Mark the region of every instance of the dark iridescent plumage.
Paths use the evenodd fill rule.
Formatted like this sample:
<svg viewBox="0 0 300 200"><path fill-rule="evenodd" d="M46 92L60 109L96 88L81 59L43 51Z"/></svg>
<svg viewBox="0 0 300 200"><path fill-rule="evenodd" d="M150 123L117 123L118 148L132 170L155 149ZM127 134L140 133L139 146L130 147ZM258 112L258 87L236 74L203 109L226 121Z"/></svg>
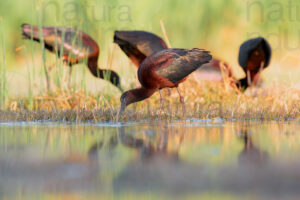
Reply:
<svg viewBox="0 0 300 200"><path fill-rule="evenodd" d="M97 64L100 50L98 45L90 36L85 33L78 30L66 27L41 27L41 29L37 26L32 26L28 24L22 24L22 32L23 36L27 39L31 39L40 43L42 39L46 49L52 52L57 54L59 57L63 57L64 62L67 63L71 67L75 64L82 62L87 60L87 64L90 71L94 76L102 79L107 78L109 81L120 89L120 79L117 73L111 70L105 70L99 69Z"/></svg>
<svg viewBox="0 0 300 200"><path fill-rule="evenodd" d="M258 79L257 77L259 72L263 69L267 67L270 63L272 53L271 48L269 44L265 39L261 37L257 37L246 41L240 47L238 60L240 65L243 69L246 74L246 78L239 81L238 86L240 86L245 89L251 85L249 84Z"/></svg>
<svg viewBox="0 0 300 200"><path fill-rule="evenodd" d="M152 33L143 31L115 31L114 38L114 42L120 46L120 47L124 52L132 61L137 67L139 67L143 60L147 57L154 53L167 48L167 46L163 40L158 36Z"/></svg>
<svg viewBox="0 0 300 200"><path fill-rule="evenodd" d="M203 50L194 48L196 49L166 49L153 54L145 59L140 66L138 70L138 78L141 84L141 88L130 90L122 94L121 99L121 104L122 102L120 113L130 104L136 102L143 100L151 96L154 92L163 88L169 88L178 87L178 84L184 81L188 75L200 67L204 64L209 62L212 58L208 51ZM180 94L182 104L183 103L183 99Z"/></svg>
<svg viewBox="0 0 300 200"><path fill-rule="evenodd" d="M141 66L142 68L138 70L139 78L142 70L146 64L153 68L156 74L164 78L170 82L173 86L166 86L168 87L177 87L178 84L184 80L186 76L187 76L204 64L209 62L212 58L207 52L199 49L188 49L190 50L182 49L167 49L159 52L153 55L148 59L143 62ZM164 85L161 85L159 88L167 87ZM143 84L142 80L139 81L144 85Z"/></svg>

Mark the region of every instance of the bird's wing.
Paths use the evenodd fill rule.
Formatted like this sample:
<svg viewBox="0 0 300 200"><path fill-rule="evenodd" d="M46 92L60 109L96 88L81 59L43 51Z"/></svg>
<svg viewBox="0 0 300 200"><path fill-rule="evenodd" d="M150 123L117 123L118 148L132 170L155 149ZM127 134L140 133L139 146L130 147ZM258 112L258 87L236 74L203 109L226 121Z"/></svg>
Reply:
<svg viewBox="0 0 300 200"><path fill-rule="evenodd" d="M146 56L149 56L154 53L167 48L167 46L163 40L158 36L152 33L144 31L115 31L114 40L117 44L123 44L121 43L125 41L127 42Z"/></svg>
<svg viewBox="0 0 300 200"><path fill-rule="evenodd" d="M59 51L62 46L63 50L63 54L67 54L70 58L86 58L96 50L96 48L99 49L99 48L96 42L90 37L86 34L80 31L74 29L68 28L59 28L58 30L57 28L57 33L53 32L55 33L49 37L45 37L45 39L46 43L55 46Z"/></svg>
<svg viewBox="0 0 300 200"><path fill-rule="evenodd" d="M162 39L156 38L151 38L147 39L147 38L145 39L140 41L137 45L137 49L142 52L145 56L150 56L152 54L167 48L164 41Z"/></svg>
<svg viewBox="0 0 300 200"><path fill-rule="evenodd" d="M158 67L155 70L156 74L167 79L175 84L180 81L204 64L209 62L212 58L208 51L200 49L195 48L193 49L169 49L161 51L152 56L157 60Z"/></svg>
<svg viewBox="0 0 300 200"><path fill-rule="evenodd" d="M262 37L259 37L255 38L248 40L241 45L239 51L239 55L238 60L241 67L245 70L247 67L248 60L251 52L259 46L260 44L263 45L263 48L266 55L266 58L265 67L269 65L272 53L271 47L267 40Z"/></svg>
<svg viewBox="0 0 300 200"><path fill-rule="evenodd" d="M25 39L32 39L38 42L42 42L41 41L45 44L45 48L53 52L58 52L58 56L67 55L71 62L81 60L91 55L98 56L99 52L99 47L97 43L88 35L78 30L66 27L54 27L46 26L44 27L32 26L28 24L24 24L20 27L22 27L22 33Z"/></svg>
<svg viewBox="0 0 300 200"><path fill-rule="evenodd" d="M42 42L45 43L45 47L50 51L52 51L56 48L55 47L51 42L46 43L49 39L50 41L53 36L54 31L53 27L44 27L32 26L29 24L23 24L21 25L22 29L22 34L24 37L24 39L31 39L38 42Z"/></svg>

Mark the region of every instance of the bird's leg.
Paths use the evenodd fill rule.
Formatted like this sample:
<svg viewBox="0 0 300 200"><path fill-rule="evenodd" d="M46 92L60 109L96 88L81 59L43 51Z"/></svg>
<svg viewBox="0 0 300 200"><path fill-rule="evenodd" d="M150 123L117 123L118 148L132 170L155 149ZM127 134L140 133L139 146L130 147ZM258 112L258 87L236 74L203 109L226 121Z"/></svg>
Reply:
<svg viewBox="0 0 300 200"><path fill-rule="evenodd" d="M161 114L163 108L164 100L162 95L161 90L159 90L160 98L160 106L159 113Z"/></svg>
<svg viewBox="0 0 300 200"><path fill-rule="evenodd" d="M49 74L48 70L46 66L45 60L44 59L43 66L46 80L47 92L49 93L51 90L50 81Z"/></svg>
<svg viewBox="0 0 300 200"><path fill-rule="evenodd" d="M47 67L49 72L52 71L53 67L57 65L57 63L58 63L63 59L65 58L59 58L58 60Z"/></svg>
<svg viewBox="0 0 300 200"><path fill-rule="evenodd" d="M179 87L176 88L178 93L180 97L180 102L182 105L182 109L184 117L186 116L186 112L185 107L184 97L182 96L180 92Z"/></svg>
<svg viewBox="0 0 300 200"><path fill-rule="evenodd" d="M51 72L53 68L57 63L57 62L53 63L52 64L48 66L48 71Z"/></svg>
<svg viewBox="0 0 300 200"><path fill-rule="evenodd" d="M68 77L67 78L65 75L64 80L67 81L67 86L70 91L71 87L71 81L72 65L70 61L69 61L67 56L63 56L62 60L63 60L64 67L67 67L68 65L69 69Z"/></svg>
<svg viewBox="0 0 300 200"><path fill-rule="evenodd" d="M169 97L171 94L171 89L169 88L167 88L167 93Z"/></svg>
<svg viewBox="0 0 300 200"><path fill-rule="evenodd" d="M70 91L71 88L71 80L72 72L72 68L70 65L69 69L68 80L68 87Z"/></svg>

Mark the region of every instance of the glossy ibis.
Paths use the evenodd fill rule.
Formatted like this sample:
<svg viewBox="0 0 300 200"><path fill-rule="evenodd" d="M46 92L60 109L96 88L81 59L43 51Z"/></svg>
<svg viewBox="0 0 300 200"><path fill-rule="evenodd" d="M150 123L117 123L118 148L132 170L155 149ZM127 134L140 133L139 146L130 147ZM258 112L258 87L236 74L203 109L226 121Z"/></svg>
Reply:
<svg viewBox="0 0 300 200"><path fill-rule="evenodd" d="M238 59L240 65L243 69L246 74L245 78L238 81L237 86L243 89L244 90L248 87L252 85L252 83L259 79L258 77L260 72L269 65L271 57L272 51L271 53L271 48L267 40L262 37L258 37L256 38L250 39L243 43L240 47Z"/></svg>
<svg viewBox="0 0 300 200"><path fill-rule="evenodd" d="M203 50L195 48L193 49L177 49L166 49L153 54L145 59L142 63L138 69L138 79L141 84L140 88L130 90L123 93L120 99L121 103L121 106L119 114L117 118L120 116L127 106L131 104L136 102L141 101L151 96L154 92L163 88L171 88L176 87L180 97L180 101L182 105L184 113L185 114L184 102L184 98L182 97L178 88L179 83L183 82L187 77L190 74L196 70L204 64L209 62L212 58L208 51ZM161 109L162 107L163 101L161 97Z"/></svg>
<svg viewBox="0 0 300 200"><path fill-rule="evenodd" d="M39 42L43 41L46 49L56 54L63 59L64 63L69 65L71 74L71 69L73 65L82 62L87 58L87 64L89 69L93 76L98 77L96 78L106 79L122 91L120 84L120 79L117 73L111 70L105 69L99 69L97 63L99 55L100 50L98 44L87 34L78 30L72 28L64 27L44 27L32 26L28 24L23 24L22 27L23 36L27 39L31 39L35 41ZM42 33L39 33L41 29ZM70 78L69 81L70 84Z"/></svg>
<svg viewBox="0 0 300 200"><path fill-rule="evenodd" d="M162 50L169 48L168 47L164 40L160 37L152 33L144 31L115 31L114 36L114 43L118 44L122 51L127 55L134 65L138 68L144 59L152 54ZM168 88L168 93L170 96L171 92Z"/></svg>
<svg viewBox="0 0 300 200"><path fill-rule="evenodd" d="M144 31L115 31L114 36L114 43L118 44L122 50L131 60L138 68L144 59L152 54L162 50L168 48L166 44L163 40L163 39L156 35L152 33Z"/></svg>

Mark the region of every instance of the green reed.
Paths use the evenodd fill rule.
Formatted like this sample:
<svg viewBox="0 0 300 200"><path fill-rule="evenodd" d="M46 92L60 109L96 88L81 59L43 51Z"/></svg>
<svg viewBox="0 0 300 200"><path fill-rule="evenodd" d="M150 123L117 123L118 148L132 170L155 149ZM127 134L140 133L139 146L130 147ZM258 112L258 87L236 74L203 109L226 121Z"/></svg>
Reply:
<svg viewBox="0 0 300 200"><path fill-rule="evenodd" d="M4 19L0 18L1 37L2 43L2 66L0 70L0 78L1 76L0 85L1 89L0 90L0 101L1 109L4 109L6 106L8 98L7 82L6 73L7 64L6 59L6 45L5 41L4 28L3 20Z"/></svg>
<svg viewBox="0 0 300 200"><path fill-rule="evenodd" d="M54 78L55 82L55 85L60 88L62 87L62 74L63 72L61 64L61 60L59 58L59 52L57 51L55 51L55 74ZM60 46L58 44L58 37L57 28L55 28L55 45L56 47Z"/></svg>
<svg viewBox="0 0 300 200"><path fill-rule="evenodd" d="M31 111L33 108L34 100L33 89L32 91L33 86L32 81L32 76L30 72L30 66L28 58L29 58L28 52L26 46L24 48L24 52L26 61L27 69L28 86L28 94L29 98L28 107Z"/></svg>
<svg viewBox="0 0 300 200"><path fill-rule="evenodd" d="M32 68L32 87L35 87L36 85L36 71L35 61L34 57L35 59L34 53L35 55L35 45L32 39L33 37L33 32L31 32L31 36L30 49ZM35 0L32 0L31 13L30 19L31 25L34 24L34 20L35 6L36 5Z"/></svg>
<svg viewBox="0 0 300 200"><path fill-rule="evenodd" d="M77 31L76 34L72 41L72 46L76 48L81 49L84 53L85 54L84 58L78 58L83 61L81 61L81 69L79 70L80 74L79 86L81 90L82 90L86 93L84 94L87 95L86 84L86 68L88 64L88 53L86 52L90 51L84 47L82 39L82 32L84 31L83 28L84 28L83 23L79 22L77 29L76 27ZM77 83L73 84L73 91L76 91L76 84ZM76 77L77 70L74 70L74 72L75 72L73 77ZM69 55L72 56L72 54Z"/></svg>
<svg viewBox="0 0 300 200"><path fill-rule="evenodd" d="M42 64L46 80L47 91L49 94L50 90L50 80L48 71L46 63L46 51L44 43L44 39L42 29L42 21L41 16L40 9L38 6L36 9L37 15L37 19L39 31L40 37L40 42L42 54ZM40 93L42 93L43 80L41 77L40 82ZM40 74L42 78L42 70Z"/></svg>
<svg viewBox="0 0 300 200"><path fill-rule="evenodd" d="M56 29L56 40L57 44L56 44L59 49L59 51L56 51L56 63L57 63L56 67L56 71L57 79L61 80L60 81L60 85L59 86L62 90L63 86L63 75L64 69L62 68L66 67L63 65L67 64L61 58L60 60L60 56L64 55L64 48L63 44L65 40L65 29L62 29L61 33L60 44L59 46L57 41L59 36ZM62 27L64 27L64 23L63 21Z"/></svg>

